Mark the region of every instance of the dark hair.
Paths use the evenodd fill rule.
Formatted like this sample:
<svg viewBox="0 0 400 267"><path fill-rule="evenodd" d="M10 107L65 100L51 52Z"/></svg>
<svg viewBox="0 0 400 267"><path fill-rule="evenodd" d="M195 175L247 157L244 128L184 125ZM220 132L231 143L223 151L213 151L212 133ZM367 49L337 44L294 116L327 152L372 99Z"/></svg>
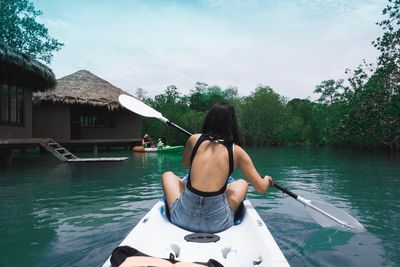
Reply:
<svg viewBox="0 0 400 267"><path fill-rule="evenodd" d="M225 143L230 143L232 142L241 145L242 143L241 135L239 129L234 107L231 105L223 102L219 102L214 104L207 114L204 121L202 129L202 133L210 135L219 139L223 139Z"/></svg>

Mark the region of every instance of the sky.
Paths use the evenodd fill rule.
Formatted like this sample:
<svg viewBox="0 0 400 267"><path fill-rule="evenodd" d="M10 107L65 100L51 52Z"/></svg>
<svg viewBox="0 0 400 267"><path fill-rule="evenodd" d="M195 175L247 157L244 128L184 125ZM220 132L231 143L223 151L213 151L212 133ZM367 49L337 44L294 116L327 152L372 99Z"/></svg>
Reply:
<svg viewBox="0 0 400 267"><path fill-rule="evenodd" d="M140 0L31 0L36 8L44 12L37 20L48 28L50 36L64 43L64 47L55 53L50 65L57 79L83 69L87 70L127 92L134 94L138 86L147 91L150 97L161 93L170 85L176 85L182 94L188 94L198 80L211 86L216 85L222 88L236 87L240 96L250 95L258 85L270 86L279 94L288 98L319 98L313 91L323 80L346 78L345 69L354 69L365 60L371 63L376 62L378 52L370 43L381 35L381 30L375 23L383 19L382 10L388 2L382 0L208 0Z"/></svg>

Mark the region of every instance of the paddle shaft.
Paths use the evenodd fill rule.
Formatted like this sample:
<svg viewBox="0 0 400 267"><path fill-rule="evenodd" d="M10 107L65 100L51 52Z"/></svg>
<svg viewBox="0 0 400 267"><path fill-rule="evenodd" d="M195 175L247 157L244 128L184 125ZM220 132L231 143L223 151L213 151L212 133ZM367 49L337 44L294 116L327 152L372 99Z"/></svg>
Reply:
<svg viewBox="0 0 400 267"><path fill-rule="evenodd" d="M288 194L288 195L297 200L298 196L298 195L292 192L286 188L284 188L274 182L273 183L273 187L274 187L278 189L284 193Z"/></svg>
<svg viewBox="0 0 400 267"><path fill-rule="evenodd" d="M169 126L171 126L190 136L193 134L188 131L179 126L172 122L168 120L165 123Z"/></svg>

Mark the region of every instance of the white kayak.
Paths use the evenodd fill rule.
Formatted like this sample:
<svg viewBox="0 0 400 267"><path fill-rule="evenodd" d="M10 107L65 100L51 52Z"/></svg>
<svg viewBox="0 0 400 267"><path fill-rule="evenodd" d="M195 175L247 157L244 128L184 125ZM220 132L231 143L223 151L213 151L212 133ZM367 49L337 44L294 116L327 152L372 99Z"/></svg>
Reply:
<svg viewBox="0 0 400 267"><path fill-rule="evenodd" d="M242 219L240 224L235 225L224 231L213 235L202 234L191 236L192 232L185 230L174 225L166 217L164 200L159 200L153 207L139 222L121 243L120 246L129 246L138 250L150 256L162 258L169 258L172 252L176 260L190 262L206 262L210 259L214 259L226 267L267 266L290 266L267 227L248 199L243 202L244 206ZM104 263L103 267L111 267L110 258ZM198 243L206 240L209 242L203 243Z"/></svg>

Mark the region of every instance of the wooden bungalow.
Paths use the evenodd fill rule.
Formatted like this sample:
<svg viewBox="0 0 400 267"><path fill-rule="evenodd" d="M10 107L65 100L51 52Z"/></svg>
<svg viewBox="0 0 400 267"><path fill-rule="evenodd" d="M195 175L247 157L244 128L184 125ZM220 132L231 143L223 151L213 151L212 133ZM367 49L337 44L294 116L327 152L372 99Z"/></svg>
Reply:
<svg viewBox="0 0 400 267"><path fill-rule="evenodd" d="M38 138L49 137L67 146L104 145L108 147L121 145L126 146L131 146L140 141L140 130L141 122L139 116L127 110L120 105L118 101L118 96L123 93L129 94L86 70L81 70L57 80L57 85L53 90L44 92L35 92L33 96L33 115L34 119L33 126L33 135Z"/></svg>
<svg viewBox="0 0 400 267"><path fill-rule="evenodd" d="M55 86L56 82L55 77L51 69L37 61L32 59L28 56L0 43L0 157L9 156L13 148L25 146L36 142L33 138L32 105L32 92L36 92L49 89Z"/></svg>

